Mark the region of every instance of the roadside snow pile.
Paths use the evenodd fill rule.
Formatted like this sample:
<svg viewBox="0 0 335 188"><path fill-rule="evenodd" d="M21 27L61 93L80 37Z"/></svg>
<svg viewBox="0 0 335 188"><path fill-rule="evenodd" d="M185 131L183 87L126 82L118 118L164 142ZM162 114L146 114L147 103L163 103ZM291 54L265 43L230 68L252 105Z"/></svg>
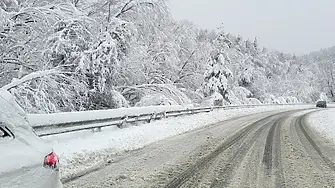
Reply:
<svg viewBox="0 0 335 188"><path fill-rule="evenodd" d="M313 128L317 131L319 132L325 137L331 140L335 143L335 109L329 109L327 110L323 110L312 114L308 117L308 121L312 127Z"/></svg>
<svg viewBox="0 0 335 188"><path fill-rule="evenodd" d="M102 166L107 163L111 155L127 151L141 148L151 143L177 135L199 128L203 127L209 124L215 123L235 117L273 110L282 110L304 108L311 106L295 105L297 106L273 106L249 108L225 110L217 110L210 113L204 113L196 115L173 118L170 118L148 124L143 124L139 126L133 126L123 129L119 129L115 127L105 128L100 132L84 131L47 137L43 137L55 148L56 153L60 155L62 167L62 178L64 179L84 173L98 167Z"/></svg>

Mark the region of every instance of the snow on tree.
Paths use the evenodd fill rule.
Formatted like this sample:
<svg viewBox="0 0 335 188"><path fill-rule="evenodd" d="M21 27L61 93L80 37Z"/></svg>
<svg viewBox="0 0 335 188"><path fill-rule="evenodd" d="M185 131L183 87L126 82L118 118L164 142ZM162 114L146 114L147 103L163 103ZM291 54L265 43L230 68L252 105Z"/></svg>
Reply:
<svg viewBox="0 0 335 188"><path fill-rule="evenodd" d="M326 93L322 92L323 93L320 93L319 101L329 101L328 97L327 97Z"/></svg>
<svg viewBox="0 0 335 188"><path fill-rule="evenodd" d="M5 86L30 113L47 113L59 111L106 109L132 106L198 103L213 105L270 103L313 102L319 99L321 94L335 100L334 77L335 48L324 49L301 57L269 50L261 47L257 39L244 41L243 37L223 32L222 27L218 30L205 30L197 28L194 24L188 21L177 22L171 17L166 0L20 0L5 0L0 2L0 87ZM57 70L57 73L47 74L50 70Z"/></svg>
<svg viewBox="0 0 335 188"><path fill-rule="evenodd" d="M201 89L199 89L195 91L191 90L192 89L183 88L179 88L179 90L183 92L191 101L193 104L197 104L197 105L201 104L204 98L203 93L199 90Z"/></svg>
<svg viewBox="0 0 335 188"><path fill-rule="evenodd" d="M214 48L210 55L207 69L205 73L205 78L203 88L204 93L205 97L208 97L215 93L220 93L225 100L228 100L228 93L229 81L233 77L232 72L228 69L227 64L230 60L226 53L226 50L229 49L232 44L227 36L224 32L220 32L217 37L213 42Z"/></svg>
<svg viewBox="0 0 335 188"><path fill-rule="evenodd" d="M291 104L301 103L300 102L296 97L289 96L291 97L286 97L286 103Z"/></svg>
<svg viewBox="0 0 335 188"><path fill-rule="evenodd" d="M82 110L81 108L83 107L81 103L83 99L82 95L86 87L83 84L79 83L69 76L69 73L62 71L62 67L59 68L48 70L34 72L27 75L19 79L13 79L11 83L2 87L1 89L9 91L18 99L18 101L24 108L28 113L50 113L54 112L65 111Z"/></svg>
<svg viewBox="0 0 335 188"><path fill-rule="evenodd" d="M220 93L216 92L213 92L215 93L211 93L213 94L205 98L204 99L200 105L204 107L215 106L222 106L228 104L227 102Z"/></svg>
<svg viewBox="0 0 335 188"><path fill-rule="evenodd" d="M118 91L111 89L112 90L108 90L102 93L94 91L89 91L87 95L88 95L88 97L84 104L85 110L90 110L107 109L111 109L125 107L129 107L129 103L128 102Z"/></svg>
<svg viewBox="0 0 335 188"><path fill-rule="evenodd" d="M157 101L161 101L162 99L164 103L169 104L167 103L174 104L184 105L187 104L191 104L191 100L181 91L173 85L169 84L142 84L144 85L130 86L125 86L118 89L122 91L121 94L130 102L128 103L132 106L139 105L144 105L142 104L148 103L148 98L151 98L156 100ZM144 96L149 96L147 97Z"/></svg>
<svg viewBox="0 0 335 188"><path fill-rule="evenodd" d="M227 93L227 97L226 101L229 101L228 105L229 104L240 105L244 103L235 95L235 94L232 90L228 90Z"/></svg>
<svg viewBox="0 0 335 188"><path fill-rule="evenodd" d="M257 105L263 104L258 100L259 99L254 98L247 98L244 104Z"/></svg>
<svg viewBox="0 0 335 188"><path fill-rule="evenodd" d="M206 97L211 96L214 92L220 93L223 97L223 98L227 99L228 85L228 81L232 76L232 74L230 70L226 67L225 63L225 59L223 55L219 53L215 52L213 52L211 57L210 58L208 68L205 74L205 82L203 88L205 96Z"/></svg>
<svg viewBox="0 0 335 188"><path fill-rule="evenodd" d="M277 100L280 104L286 104L287 103L285 98L283 97L278 97Z"/></svg>
<svg viewBox="0 0 335 188"><path fill-rule="evenodd" d="M168 105L178 105L178 103L172 99L167 98L165 95L157 94L152 94L154 95L149 95L142 97L140 101L135 104L135 106L140 107L147 106L151 106Z"/></svg>
<svg viewBox="0 0 335 188"><path fill-rule="evenodd" d="M14 11L18 9L18 1L14 0L3 0L0 2L0 6L3 10L8 11Z"/></svg>
<svg viewBox="0 0 335 188"><path fill-rule="evenodd" d="M84 23L79 20L74 20L64 21L62 20L55 23L54 28L54 32L48 39L48 48L44 53L51 62L53 66L65 64L73 64L73 62L81 52L88 50L92 42L92 35L89 30L85 27Z"/></svg>
<svg viewBox="0 0 335 188"><path fill-rule="evenodd" d="M280 103L274 95L269 94L265 94L261 96L260 95L259 99L262 103L267 104L280 104Z"/></svg>
<svg viewBox="0 0 335 188"><path fill-rule="evenodd" d="M253 96L251 92L247 89L243 87L237 86L239 87L233 87L232 90L231 90L235 97L239 99L240 103L243 103L244 104L249 102L248 98L251 98Z"/></svg>
<svg viewBox="0 0 335 188"><path fill-rule="evenodd" d="M180 82L178 83L183 83L184 87L190 90L195 91L200 88L202 83L204 79L204 74L206 70L207 62L210 55L212 49L211 42L211 35L209 32L203 33L199 30L195 32L197 32L196 39L195 41L196 45L192 52L190 50L189 53L189 57L186 53L188 59L187 60L189 61L184 61L183 68L179 77ZM203 39L199 38L201 37L206 37ZM188 34L186 33L186 35L190 35Z"/></svg>

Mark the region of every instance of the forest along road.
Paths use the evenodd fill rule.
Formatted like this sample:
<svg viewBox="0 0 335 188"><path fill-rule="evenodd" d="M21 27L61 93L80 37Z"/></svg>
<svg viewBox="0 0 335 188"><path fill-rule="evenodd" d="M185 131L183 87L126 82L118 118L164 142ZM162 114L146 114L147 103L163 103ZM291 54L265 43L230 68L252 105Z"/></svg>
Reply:
<svg viewBox="0 0 335 188"><path fill-rule="evenodd" d="M308 109L282 112L270 112L252 115L233 119L212 125L150 145L142 149L117 156L113 159L103 168L97 171L78 178L64 184L64 188L75 187L88 188L101 187L161 187L165 188L192 187L281 187L293 188L302 187L306 188L329 187L335 187L335 149L334 145L320 136L310 128L304 118L317 109Z"/></svg>

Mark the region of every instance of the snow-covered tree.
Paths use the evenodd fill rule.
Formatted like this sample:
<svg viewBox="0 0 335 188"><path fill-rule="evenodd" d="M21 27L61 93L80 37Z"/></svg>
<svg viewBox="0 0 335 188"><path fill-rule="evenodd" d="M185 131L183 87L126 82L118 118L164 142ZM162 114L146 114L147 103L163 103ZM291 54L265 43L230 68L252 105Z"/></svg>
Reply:
<svg viewBox="0 0 335 188"><path fill-rule="evenodd" d="M335 99L334 75L335 48L324 49L301 57L262 48L257 38L253 40L246 40L241 36L223 32L222 27L218 30L205 30L197 28L191 21L174 21L169 11L166 0L20 0L2 0L0 4L0 87L5 87L17 98L27 111L34 113L48 113L60 111L103 109L133 106L198 103L203 105L246 104L297 102L313 102L321 96Z"/></svg>
<svg viewBox="0 0 335 188"><path fill-rule="evenodd" d="M223 54L214 51L211 56L209 62L208 68L206 72L205 73L205 80L203 88L205 96L206 97L210 96L215 93L217 93L221 94L223 98L228 100L227 96L228 92L228 88L229 80L232 76L232 72L228 69L226 65L226 61Z"/></svg>

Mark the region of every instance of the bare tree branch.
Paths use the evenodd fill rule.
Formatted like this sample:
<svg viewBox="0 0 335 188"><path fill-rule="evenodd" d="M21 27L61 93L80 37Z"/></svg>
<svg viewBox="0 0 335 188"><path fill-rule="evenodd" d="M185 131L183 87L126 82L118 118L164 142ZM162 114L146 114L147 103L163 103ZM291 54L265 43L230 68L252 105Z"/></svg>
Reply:
<svg viewBox="0 0 335 188"><path fill-rule="evenodd" d="M127 7L128 5L134 1L135 0L129 0L122 8L118 14L114 16L117 18L119 17L126 12L130 10L133 6L132 6L128 8Z"/></svg>
<svg viewBox="0 0 335 188"><path fill-rule="evenodd" d="M183 78L194 75L193 73L191 73L184 75L181 76L176 80L173 82L176 83L180 82Z"/></svg>
<svg viewBox="0 0 335 188"><path fill-rule="evenodd" d="M192 75L191 73L190 73L186 75L181 75L186 66L190 61L190 60L193 56L195 53L195 49L190 55L186 61L184 63L181 69L178 74L179 76L180 77L173 82L176 83L180 81L185 77Z"/></svg>
<svg viewBox="0 0 335 188"><path fill-rule="evenodd" d="M13 64L17 65L22 66L30 70L35 70L35 69L29 66L24 64L21 60L12 58L6 58L1 60L0 58L0 64Z"/></svg>
<svg viewBox="0 0 335 188"><path fill-rule="evenodd" d="M150 6L154 6L154 4L149 2L142 2L138 3L135 5L133 5L129 7L127 7L132 1L133 3L133 0L129 0L122 8L120 12L114 16L117 18L118 18L122 15L130 10L131 10L137 6L147 5Z"/></svg>
<svg viewBox="0 0 335 188"><path fill-rule="evenodd" d="M77 7L80 0L73 0L72 3L73 3L75 7Z"/></svg>
<svg viewBox="0 0 335 188"><path fill-rule="evenodd" d="M110 22L111 10L111 0L108 5L108 19L107 17L108 24Z"/></svg>
<svg viewBox="0 0 335 188"><path fill-rule="evenodd" d="M99 10L103 8L104 6L108 5L110 1L108 1L106 2L98 8L95 8L94 12L93 10L88 13L87 16L91 16L97 13L98 11ZM98 4L94 4L90 7L98 6Z"/></svg>
<svg viewBox="0 0 335 188"><path fill-rule="evenodd" d="M179 73L180 75L181 73L189 62L189 61L195 53L195 49L190 55L186 61L185 61L183 66L182 67L182 68Z"/></svg>

